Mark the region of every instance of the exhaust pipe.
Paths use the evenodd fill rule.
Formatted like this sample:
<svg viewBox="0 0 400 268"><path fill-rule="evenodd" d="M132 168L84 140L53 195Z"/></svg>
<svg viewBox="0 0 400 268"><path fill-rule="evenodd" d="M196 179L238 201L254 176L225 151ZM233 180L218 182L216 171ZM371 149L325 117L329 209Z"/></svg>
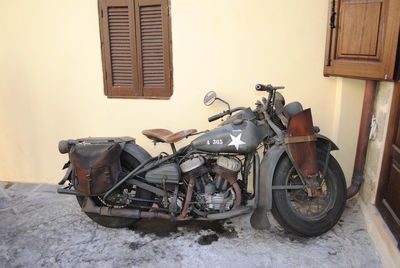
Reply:
<svg viewBox="0 0 400 268"><path fill-rule="evenodd" d="M57 191L57 193L61 194L72 195L79 195L79 193L75 190L62 188L58 188Z"/></svg>
<svg viewBox="0 0 400 268"><path fill-rule="evenodd" d="M231 218L245 214L246 214L252 211L252 209L251 207L243 206L239 206L241 207L236 207L229 211L220 213L212 214L207 215L207 219L215 220L219 220Z"/></svg>
<svg viewBox="0 0 400 268"><path fill-rule="evenodd" d="M208 218L198 218L182 217L182 214L177 218L168 214L156 212L141 211L138 209L116 208L112 208L104 206L98 206L93 202L91 198L86 198L82 207L82 212L88 213L92 213L104 216L116 217L133 218L137 219L142 218L146 218L150 219L154 218L163 219L174 221L199 220L219 220L226 219L249 213L252 209L251 207L247 207L243 206L235 208L230 211L222 213L211 214L206 217Z"/></svg>
<svg viewBox="0 0 400 268"><path fill-rule="evenodd" d="M93 213L98 214L104 216L118 217L131 218L157 218L171 220L175 220L175 217L164 213L155 212L151 212L141 211L137 209L116 208L112 208L103 206L100 207L95 205L91 198L86 198L84 203L82 207L82 211L88 213Z"/></svg>

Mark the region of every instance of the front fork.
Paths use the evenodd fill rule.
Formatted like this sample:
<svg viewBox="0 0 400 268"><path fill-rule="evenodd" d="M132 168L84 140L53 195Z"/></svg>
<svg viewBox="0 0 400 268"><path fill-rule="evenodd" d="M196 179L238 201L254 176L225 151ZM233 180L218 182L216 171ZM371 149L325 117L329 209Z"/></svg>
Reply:
<svg viewBox="0 0 400 268"><path fill-rule="evenodd" d="M260 159L259 155L257 151L254 152L246 155L244 164L244 168L243 168L241 173L246 191L247 191L248 185L249 180L252 179L253 187L253 194L255 198L255 202L256 201L257 195L257 189L256 189L258 184L260 173ZM250 172L253 176L254 177L250 178L249 179Z"/></svg>

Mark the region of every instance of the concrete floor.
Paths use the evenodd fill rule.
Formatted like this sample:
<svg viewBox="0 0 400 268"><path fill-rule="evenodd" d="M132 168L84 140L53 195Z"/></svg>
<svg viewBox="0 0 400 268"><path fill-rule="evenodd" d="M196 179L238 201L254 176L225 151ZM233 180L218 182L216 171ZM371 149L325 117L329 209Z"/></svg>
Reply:
<svg viewBox="0 0 400 268"><path fill-rule="evenodd" d="M293 236L284 232L278 224L272 220L273 228L269 231L256 231L250 227L248 214L224 223L196 223L192 225L187 223L177 224L166 221L140 221L134 230L126 229L109 229L97 225L81 212L74 196L56 195L56 185L16 184L0 182L0 267L226 267L230 266L243 267L383 267L366 229L364 220L358 204L349 204L340 222L329 232L317 238L306 239ZM205 242L212 243L207 245L201 245Z"/></svg>

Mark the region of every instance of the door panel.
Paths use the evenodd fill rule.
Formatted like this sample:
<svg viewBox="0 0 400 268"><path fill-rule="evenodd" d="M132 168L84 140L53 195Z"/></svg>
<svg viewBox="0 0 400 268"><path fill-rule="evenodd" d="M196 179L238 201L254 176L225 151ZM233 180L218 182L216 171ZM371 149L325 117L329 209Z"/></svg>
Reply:
<svg viewBox="0 0 400 268"><path fill-rule="evenodd" d="M389 117L389 125L385 145L384 154L377 195L376 205L389 227L393 234L397 240L399 247L400 235L400 84L396 83L393 96L391 110Z"/></svg>
<svg viewBox="0 0 400 268"><path fill-rule="evenodd" d="M385 195L384 194L384 199L387 203L386 206L390 206L392 216L398 218L400 215L400 170L398 165L397 164L393 164L391 168L390 177L389 175L387 186L387 191Z"/></svg>
<svg viewBox="0 0 400 268"><path fill-rule="evenodd" d="M380 30L382 23L382 2L343 2L341 8L340 25L343 26L338 29L338 39L337 58L369 58L373 57L376 58L378 51L378 39ZM369 18L361 21L359 18Z"/></svg>

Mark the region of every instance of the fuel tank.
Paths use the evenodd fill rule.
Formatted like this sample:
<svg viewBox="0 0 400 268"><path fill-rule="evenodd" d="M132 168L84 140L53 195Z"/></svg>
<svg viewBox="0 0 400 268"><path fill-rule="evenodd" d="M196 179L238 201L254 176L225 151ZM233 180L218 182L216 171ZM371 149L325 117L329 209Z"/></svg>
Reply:
<svg viewBox="0 0 400 268"><path fill-rule="evenodd" d="M268 125L260 122L260 124L256 121L242 120L241 121L223 125L197 138L191 142L192 147L196 149L209 152L226 153L235 153L246 154L254 151L257 147L270 132L271 131Z"/></svg>

